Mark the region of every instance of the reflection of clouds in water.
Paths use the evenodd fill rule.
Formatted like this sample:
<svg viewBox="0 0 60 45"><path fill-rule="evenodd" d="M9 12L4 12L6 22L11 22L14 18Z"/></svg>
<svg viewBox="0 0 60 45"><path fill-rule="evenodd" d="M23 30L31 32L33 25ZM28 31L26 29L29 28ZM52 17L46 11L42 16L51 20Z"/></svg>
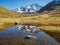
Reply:
<svg viewBox="0 0 60 45"><path fill-rule="evenodd" d="M56 41L48 35L34 26L30 26L30 29L29 27L26 26L26 28L29 28L29 29L35 31L33 32L29 32L25 30L22 31L22 29L20 30L19 28L19 30L16 28L15 27L9 28L0 33L0 40L11 40L20 38L21 41L21 39L24 40L27 38L28 38L28 40L25 41L29 41L30 38L30 41L32 41L32 40L40 43L39 44L40 45L58 45ZM20 28L23 27L22 24ZM34 43L37 45L38 45L38 44ZM32 29L32 27L33 27L33 28ZM25 29L25 28L24 27L24 29ZM25 31L25 32L24 33L24 31ZM36 32L37 32L37 33L36 34ZM35 37L36 37L36 38L35 39ZM30 43L31 43L32 42L30 42Z"/></svg>

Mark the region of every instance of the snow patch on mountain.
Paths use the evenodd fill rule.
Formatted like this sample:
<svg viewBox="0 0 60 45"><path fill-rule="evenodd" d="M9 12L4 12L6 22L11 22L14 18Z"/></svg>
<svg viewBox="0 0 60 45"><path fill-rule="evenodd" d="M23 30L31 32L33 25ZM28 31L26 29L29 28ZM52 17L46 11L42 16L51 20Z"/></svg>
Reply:
<svg viewBox="0 0 60 45"><path fill-rule="evenodd" d="M33 4L31 5L27 5L23 7L17 8L14 10L15 12L22 13L32 13L36 12L40 10L41 6L37 4Z"/></svg>

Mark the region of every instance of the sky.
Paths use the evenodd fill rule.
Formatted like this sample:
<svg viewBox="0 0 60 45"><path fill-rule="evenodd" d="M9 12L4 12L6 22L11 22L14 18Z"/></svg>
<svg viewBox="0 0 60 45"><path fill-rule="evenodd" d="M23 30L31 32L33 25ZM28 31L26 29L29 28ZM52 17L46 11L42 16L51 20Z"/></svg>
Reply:
<svg viewBox="0 0 60 45"><path fill-rule="evenodd" d="M2 6L10 10L14 10L16 8L22 7L26 5L37 4L41 5L42 6L43 6L50 2L51 1L53 0L0 0L0 6Z"/></svg>

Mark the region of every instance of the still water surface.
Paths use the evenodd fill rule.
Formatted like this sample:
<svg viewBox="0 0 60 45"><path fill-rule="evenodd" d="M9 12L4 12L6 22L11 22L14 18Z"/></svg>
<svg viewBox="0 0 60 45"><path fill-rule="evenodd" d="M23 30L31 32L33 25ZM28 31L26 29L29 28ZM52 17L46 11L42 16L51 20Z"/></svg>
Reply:
<svg viewBox="0 0 60 45"><path fill-rule="evenodd" d="M14 27L11 27L4 30L5 31L0 32L0 45L58 45L58 43L51 37L47 34L40 30L40 31L37 32L39 33L34 33L24 32L20 30L18 30L18 29ZM36 37L35 39L32 38L28 38L27 41L25 37L28 35L30 35ZM9 42L9 43L8 44L8 42Z"/></svg>

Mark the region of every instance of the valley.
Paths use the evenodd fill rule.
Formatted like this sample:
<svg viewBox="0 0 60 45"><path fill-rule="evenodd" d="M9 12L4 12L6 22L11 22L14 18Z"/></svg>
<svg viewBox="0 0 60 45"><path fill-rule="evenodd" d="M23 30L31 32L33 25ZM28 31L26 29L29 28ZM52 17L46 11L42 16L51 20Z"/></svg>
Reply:
<svg viewBox="0 0 60 45"><path fill-rule="evenodd" d="M23 8L22 8L23 12L21 13L19 11L22 11L19 8L17 8L18 10L17 10L18 12L16 12L16 11L14 12L14 11L9 10L1 6L0 6L0 32L3 32L6 29L11 27L15 27L16 25L15 25L15 22L18 22L19 24L17 24L17 25L20 25L20 24L27 24L27 25L30 24L35 26L38 27L41 30L46 33L49 34L52 37L57 40L56 41L60 43L60 2L57 2L53 0L52 2L48 3L45 7L42 7L40 10L36 12L35 10L35 13L33 13L34 12L34 10L31 9L32 7L30 7L31 5ZM16 45L17 45L17 43L18 43L22 45L22 42L19 42L20 37L19 39L13 40L13 42L10 43L15 44L16 41ZM25 45L25 41L24 40L22 40L23 41L23 45ZM29 45L27 43L29 43L30 41L27 41L26 45ZM23 9L25 9L25 11L26 13L23 13L24 11ZM31 11L33 11L32 13L30 14ZM0 42L0 45L2 41ZM33 44L34 42L31 42ZM34 5L32 5L34 7ZM26 12L26 10L28 11ZM2 44L4 44L4 42ZM38 44L39 44L39 41ZM40 7L38 6L38 7ZM29 8L28 7L29 7ZM33 8L34 9L34 8ZM16 32L15 32L16 33ZM10 37L9 37L10 38ZM9 40L9 39L8 39ZM31 41L32 41L32 40ZM8 42L8 41L7 41Z"/></svg>
<svg viewBox="0 0 60 45"><path fill-rule="evenodd" d="M34 16L26 17L14 18L0 18L0 31L4 31L2 30L5 29L9 27L14 26L14 23L17 21L22 23L20 24L30 24L34 25L42 30L50 35L54 38L59 42L60 42L60 35L59 37L60 33L60 17L58 17L54 16L54 17L50 15L46 14L39 14L41 15L37 14L39 16Z"/></svg>

